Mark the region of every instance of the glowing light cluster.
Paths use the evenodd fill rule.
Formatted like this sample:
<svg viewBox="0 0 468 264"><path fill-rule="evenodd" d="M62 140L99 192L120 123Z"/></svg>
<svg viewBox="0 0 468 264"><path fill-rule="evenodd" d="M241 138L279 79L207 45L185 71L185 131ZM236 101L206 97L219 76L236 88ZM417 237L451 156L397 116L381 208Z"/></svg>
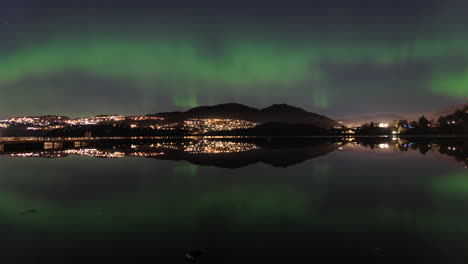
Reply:
<svg viewBox="0 0 468 264"><path fill-rule="evenodd" d="M0 127L7 128L13 125L28 125L27 129L32 130L45 130L54 128L54 127L58 128L62 128L65 126L63 125L69 118L62 116L41 116L39 117L15 117L7 119L0 120Z"/></svg>
<svg viewBox="0 0 468 264"><path fill-rule="evenodd" d="M155 116L128 116L127 118L134 121L156 121L156 120L160 121L165 120L164 118Z"/></svg>
<svg viewBox="0 0 468 264"><path fill-rule="evenodd" d="M184 122L184 128L194 134L201 134L210 132L215 131L229 131L239 129L247 129L256 127L259 124L243 120L231 119L191 119Z"/></svg>
<svg viewBox="0 0 468 264"><path fill-rule="evenodd" d="M125 116L115 115L101 115L99 116L93 116L81 118L71 119L67 117L61 116L50 116L28 117L15 117L3 120L0 120L0 125L3 127L8 127L12 125L28 125L27 130L47 130L63 128L69 125L93 125L104 122L116 122L125 120L127 118Z"/></svg>
<svg viewBox="0 0 468 264"><path fill-rule="evenodd" d="M93 149L73 149L71 150L64 150L63 153L77 155L93 157L106 158L121 158L125 157L125 153L121 152L99 151L101 150Z"/></svg>
<svg viewBox="0 0 468 264"><path fill-rule="evenodd" d="M133 157L154 157L164 155L164 152L145 152L139 151L137 152L133 152L128 154L128 156Z"/></svg>
<svg viewBox="0 0 468 264"><path fill-rule="evenodd" d="M180 145L174 142L157 142L159 143L151 144L150 147L153 148L162 148L176 150L180 148Z"/></svg>
<svg viewBox="0 0 468 264"><path fill-rule="evenodd" d="M89 117L66 120L65 123L72 125L93 125L104 122L114 122L121 121L125 120L125 116L115 115L101 115L99 116L93 116Z"/></svg>
<svg viewBox="0 0 468 264"><path fill-rule="evenodd" d="M197 154L211 154L228 153L232 153L249 151L254 150L259 148L256 144L243 142L220 141L206 140L201 140L196 142L192 142L189 144L184 144L184 151L187 152Z"/></svg>
<svg viewBox="0 0 468 264"><path fill-rule="evenodd" d="M381 143L383 144L379 144L378 147L381 149L386 149L390 148L390 145L386 143Z"/></svg>
<svg viewBox="0 0 468 264"><path fill-rule="evenodd" d="M12 157L32 158L58 158L67 156L68 155L60 151L56 151L50 152L51 151L47 151L45 152L27 152L15 153L7 154Z"/></svg>
<svg viewBox="0 0 468 264"><path fill-rule="evenodd" d="M61 129L67 127L64 125L48 125L46 126L37 126L27 127L27 130L46 130L57 129Z"/></svg>
<svg viewBox="0 0 468 264"><path fill-rule="evenodd" d="M151 125L150 127L151 129L160 130L175 130L181 128L181 124L179 123L161 123L159 124Z"/></svg>

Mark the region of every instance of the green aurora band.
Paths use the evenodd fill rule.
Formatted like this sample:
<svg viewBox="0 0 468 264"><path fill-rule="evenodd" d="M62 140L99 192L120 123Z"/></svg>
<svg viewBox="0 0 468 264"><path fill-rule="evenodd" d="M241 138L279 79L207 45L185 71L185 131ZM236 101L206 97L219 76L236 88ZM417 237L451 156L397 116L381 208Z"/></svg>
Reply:
<svg viewBox="0 0 468 264"><path fill-rule="evenodd" d="M446 36L443 43L429 37L408 41L402 40L390 43L384 39L368 37L346 36L335 38L314 39L305 37L283 40L276 35L268 32L260 36L250 33L224 33L217 49L212 50L205 47L208 41L186 32L178 31L168 34L154 30L152 35L125 31L116 33L111 30L85 33L78 32L58 33L42 36L39 41L32 41L26 44L24 40L3 53L0 63L0 87L7 87L31 78L42 78L59 75L70 70L102 78L126 80L134 84L137 92L148 95L146 105L159 94L160 86L168 87L172 96L173 105L181 107L193 107L198 105L201 94L211 94L219 92L237 94L246 94L254 89L259 94L271 92L287 93L292 86L303 85L310 91L311 105L318 108L326 108L332 103L333 97L322 84L327 82L329 77L322 69L322 63L338 65L368 64L383 67L396 67L412 62L425 61L431 65L431 74L425 81L424 85L429 92L454 97L462 97L468 95L468 67L466 61L468 54L465 38L452 35ZM454 58L464 61L457 71L447 71L447 58ZM53 83L37 83L38 88L53 96Z"/></svg>

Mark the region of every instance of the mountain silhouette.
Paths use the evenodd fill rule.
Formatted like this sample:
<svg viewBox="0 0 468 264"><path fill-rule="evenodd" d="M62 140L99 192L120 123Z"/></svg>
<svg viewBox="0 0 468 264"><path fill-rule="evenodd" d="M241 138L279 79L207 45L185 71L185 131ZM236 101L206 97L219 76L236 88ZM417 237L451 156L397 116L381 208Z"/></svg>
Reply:
<svg viewBox="0 0 468 264"><path fill-rule="evenodd" d="M340 125L335 121L325 116L303 110L303 109L284 104L275 104L262 109L253 108L237 103L229 103L210 106L204 106L196 107L184 112L168 112L158 113L150 116L157 116L162 117L168 120L179 121L196 118L209 118L232 119L239 119L259 123L276 123L299 124L306 124L328 129Z"/></svg>

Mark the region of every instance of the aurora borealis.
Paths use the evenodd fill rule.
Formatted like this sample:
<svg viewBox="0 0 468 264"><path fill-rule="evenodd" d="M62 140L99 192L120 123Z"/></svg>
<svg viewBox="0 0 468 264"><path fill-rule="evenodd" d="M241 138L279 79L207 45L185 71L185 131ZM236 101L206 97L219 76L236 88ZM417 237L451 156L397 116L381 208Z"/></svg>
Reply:
<svg viewBox="0 0 468 264"><path fill-rule="evenodd" d="M468 23L464 18L468 5L457 1L372 1L368 0L348 1L213 1L81 1L74 3L55 0L33 1L29 0L4 0L0 12L0 115L62 114L72 116L107 113L132 114L143 114L225 102L235 102L261 107L276 103L287 103L336 117L372 113L399 113L428 112L440 107L463 102L468 94L468 50L465 29Z"/></svg>

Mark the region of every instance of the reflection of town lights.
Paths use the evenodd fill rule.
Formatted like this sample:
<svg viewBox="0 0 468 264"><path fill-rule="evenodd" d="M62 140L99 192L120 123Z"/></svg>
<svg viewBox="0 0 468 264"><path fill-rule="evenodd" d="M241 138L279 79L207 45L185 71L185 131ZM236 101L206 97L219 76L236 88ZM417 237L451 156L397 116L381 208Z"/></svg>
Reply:
<svg viewBox="0 0 468 264"><path fill-rule="evenodd" d="M164 152L133 152L135 153L130 153L129 156L136 157L154 157L162 155L164 155Z"/></svg>
<svg viewBox="0 0 468 264"><path fill-rule="evenodd" d="M96 149L79 149L77 150L67 150L63 151L63 153L70 154L85 156L93 157L108 158L121 158L125 157L125 153L121 152L114 152L100 151Z"/></svg>
<svg viewBox="0 0 468 264"><path fill-rule="evenodd" d="M390 147L389 144L383 143L381 144L379 144L379 148L381 149L385 149Z"/></svg>
<svg viewBox="0 0 468 264"><path fill-rule="evenodd" d="M394 141L398 140L398 138L396 137L392 137L393 142Z"/></svg>
<svg viewBox="0 0 468 264"><path fill-rule="evenodd" d="M228 153L243 152L258 149L259 147L252 143L237 142L223 141L215 141L204 140L193 143L195 144L184 145L184 151L191 153L208 153L212 154L221 153Z"/></svg>

